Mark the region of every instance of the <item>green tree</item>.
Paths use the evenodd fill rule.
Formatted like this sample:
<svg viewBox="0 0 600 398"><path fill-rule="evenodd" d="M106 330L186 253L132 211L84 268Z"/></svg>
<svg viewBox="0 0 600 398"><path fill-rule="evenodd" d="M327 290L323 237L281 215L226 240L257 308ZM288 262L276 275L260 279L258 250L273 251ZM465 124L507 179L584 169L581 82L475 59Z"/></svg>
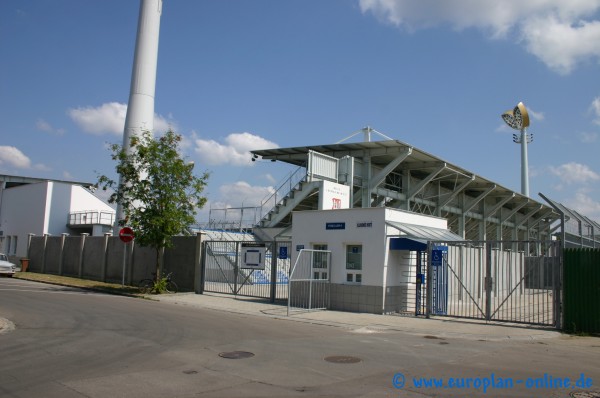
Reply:
<svg viewBox="0 0 600 398"><path fill-rule="evenodd" d="M127 225L135 230L137 243L141 246L150 247L156 249L156 282L161 279L161 261L165 248L172 247L172 237L178 235L189 235L191 232L189 228L195 221L196 210L204 206L206 198L201 196L209 176L206 171L200 177L193 175L194 163L185 161L178 150L182 137L170 130L156 140L148 130L139 136L131 136L129 152L117 144L111 145L112 159L117 161L116 171L121 177L120 183L104 175L99 176L96 186L106 190L110 188L116 191L109 197L109 203L120 203L123 209L125 220L120 220L119 225Z"/></svg>

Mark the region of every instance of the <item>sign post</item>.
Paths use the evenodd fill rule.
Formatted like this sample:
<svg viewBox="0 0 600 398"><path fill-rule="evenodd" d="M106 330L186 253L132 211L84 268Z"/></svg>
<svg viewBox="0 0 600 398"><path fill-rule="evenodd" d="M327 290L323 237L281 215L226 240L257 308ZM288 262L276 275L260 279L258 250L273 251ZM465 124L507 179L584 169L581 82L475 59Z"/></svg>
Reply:
<svg viewBox="0 0 600 398"><path fill-rule="evenodd" d="M122 242L124 242L123 260L122 265L122 287L124 286L125 278L126 261L127 247L127 243L132 242L135 236L133 229L129 227L123 227L119 232L119 237Z"/></svg>

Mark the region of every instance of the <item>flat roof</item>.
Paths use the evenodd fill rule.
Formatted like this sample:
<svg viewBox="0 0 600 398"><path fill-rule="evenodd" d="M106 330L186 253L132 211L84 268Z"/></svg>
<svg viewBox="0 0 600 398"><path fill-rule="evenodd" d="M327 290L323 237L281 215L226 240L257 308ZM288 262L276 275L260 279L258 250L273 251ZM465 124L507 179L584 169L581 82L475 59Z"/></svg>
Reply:
<svg viewBox="0 0 600 398"><path fill-rule="evenodd" d="M0 174L0 182L5 182L7 188L22 185L35 183L46 182L52 182L65 183L73 185L80 185L86 187L91 187L95 185L95 183L70 181L54 179L31 177Z"/></svg>

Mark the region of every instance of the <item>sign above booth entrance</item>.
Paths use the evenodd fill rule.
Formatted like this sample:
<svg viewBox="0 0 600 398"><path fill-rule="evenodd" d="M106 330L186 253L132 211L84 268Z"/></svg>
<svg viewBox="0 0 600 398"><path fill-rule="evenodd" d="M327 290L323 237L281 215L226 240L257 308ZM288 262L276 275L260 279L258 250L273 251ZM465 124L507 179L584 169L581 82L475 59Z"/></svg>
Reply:
<svg viewBox="0 0 600 398"><path fill-rule="evenodd" d="M346 223L344 222L329 222L327 223L326 224L326 230L344 230L346 227Z"/></svg>

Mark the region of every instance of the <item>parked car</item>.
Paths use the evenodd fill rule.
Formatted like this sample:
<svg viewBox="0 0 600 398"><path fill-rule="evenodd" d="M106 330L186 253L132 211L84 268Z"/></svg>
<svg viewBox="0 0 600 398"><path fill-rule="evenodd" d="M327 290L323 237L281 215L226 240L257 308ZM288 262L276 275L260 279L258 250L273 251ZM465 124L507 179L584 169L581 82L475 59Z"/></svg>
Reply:
<svg viewBox="0 0 600 398"><path fill-rule="evenodd" d="M8 257L4 254L0 252L0 275L5 275L11 277L12 277L15 272L16 269L16 265L8 261Z"/></svg>

